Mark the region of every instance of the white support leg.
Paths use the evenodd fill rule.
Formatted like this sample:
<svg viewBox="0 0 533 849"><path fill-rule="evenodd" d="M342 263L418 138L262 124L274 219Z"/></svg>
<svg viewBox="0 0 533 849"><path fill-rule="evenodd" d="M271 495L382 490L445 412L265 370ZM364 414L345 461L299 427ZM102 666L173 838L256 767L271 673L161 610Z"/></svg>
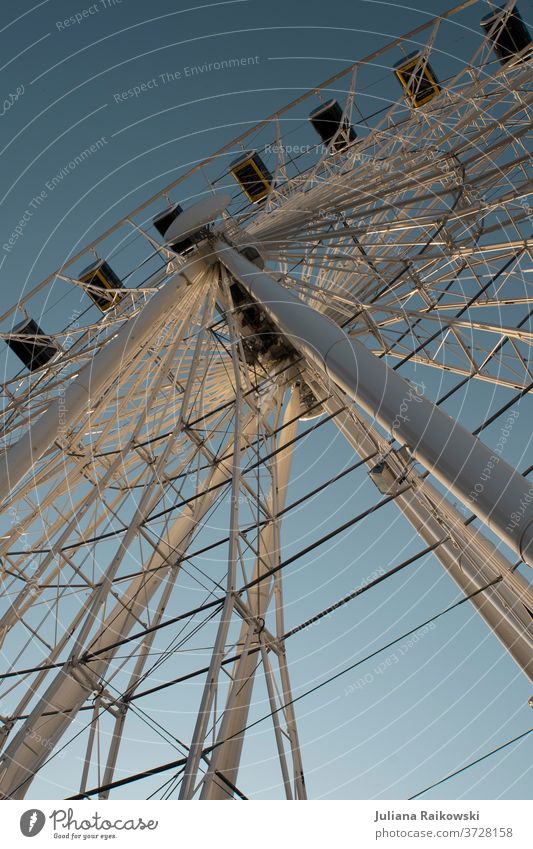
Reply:
<svg viewBox="0 0 533 849"><path fill-rule="evenodd" d="M205 776L201 795L202 799L230 799L225 786L215 778L215 770L228 778L233 784L237 784L240 759L244 740L244 733L239 733L247 724L259 654L243 652L241 658L235 663L232 674L233 679L217 739L217 748L213 751L210 767ZM276 468L272 485L276 492L271 492L270 503L274 517L274 522L269 524L261 531L259 545L260 556L255 561L253 580L257 579L269 568L276 567L278 554L277 545L279 535L275 533L275 514L284 508L292 461L292 442L297 433L300 408L298 393L293 392L285 411L282 428L278 441L278 448L289 446L277 454L274 461ZM264 619L270 602L272 579L261 583L253 590L248 601L252 612L256 617ZM245 645L251 625L243 622L238 645ZM257 647L258 639L256 635L251 647ZM283 774L285 786L288 778ZM267 676L267 685L270 680Z"/></svg>
<svg viewBox="0 0 533 849"><path fill-rule="evenodd" d="M502 576L502 581L473 597L471 603L510 655L529 678L533 681L533 588L517 572L513 572L512 566L477 528L464 524L464 518L428 480L412 475L414 486L396 497L395 503L419 535L430 546L446 538L448 528L452 535L437 547L433 553L462 592L468 596ZM345 437L359 454L370 456L380 436L370 433L344 412L335 416L335 422ZM328 413L335 413L340 407L336 400L328 400L323 404ZM373 466L375 461L371 460L368 465Z"/></svg>
<svg viewBox="0 0 533 849"><path fill-rule="evenodd" d="M226 594L210 663L184 772L179 799L190 799L194 797L199 765L202 756L206 733L218 686L218 680L234 608L239 551L238 547L239 525L239 503L242 459L239 450L242 440L241 430L242 424L242 400L240 371L236 347L232 345L232 355L235 385L235 398L231 498L228 563L226 583Z"/></svg>
<svg viewBox="0 0 533 849"><path fill-rule="evenodd" d="M341 328L327 317L306 304L221 239L216 244L217 255L229 271L261 305L275 325L319 372L324 373L381 425L394 434L399 442L408 446L415 458L503 540L529 565L533 565L533 487L526 479L432 402L418 394L414 388L357 340L347 336Z"/></svg>

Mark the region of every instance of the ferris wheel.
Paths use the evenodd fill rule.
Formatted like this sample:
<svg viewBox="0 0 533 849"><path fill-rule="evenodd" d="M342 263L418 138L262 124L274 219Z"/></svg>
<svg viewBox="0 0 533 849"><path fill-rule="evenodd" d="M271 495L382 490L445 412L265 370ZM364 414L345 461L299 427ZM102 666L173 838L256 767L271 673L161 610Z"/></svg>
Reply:
<svg viewBox="0 0 533 849"><path fill-rule="evenodd" d="M0 326L8 359L2 389L2 423L0 553L3 586L0 631L5 670L0 677L0 795L7 800L26 797L36 775L52 776L72 744L82 753L70 798L108 797L130 782L161 774L160 798L247 799L240 777L244 759L256 757L248 731L268 719L269 735L257 743L278 758L281 791L287 799L306 799L305 748L300 741L290 667L291 639L430 551L528 678L533 680L533 589L524 576L533 562L533 467L513 468L480 438L488 420L473 433L442 409L447 398L478 382L494 386L494 418L531 393L533 378L529 359L533 297L527 284L532 265L530 188L531 38L514 2L493 9L465 39L453 61L443 48L449 23L481 3L471 0L395 40L303 95L202 161L74 256L4 313ZM319 543L287 556L283 547L284 524L309 497L327 498L328 481L292 503L288 497L294 455L301 438L333 423L354 452L353 470L370 480L375 501L348 524L360 522L386 504L394 504L420 539L420 551L305 621L287 626L284 580L292 562ZM139 719L161 736L173 756L155 767L137 759L127 726ZM185 707L184 733L172 735L143 707L155 693ZM359 94L381 80L387 67L379 110L368 113ZM432 373L454 379L441 397L429 397ZM206 663L187 651L198 636L210 647ZM259 691L263 717L253 707Z"/></svg>

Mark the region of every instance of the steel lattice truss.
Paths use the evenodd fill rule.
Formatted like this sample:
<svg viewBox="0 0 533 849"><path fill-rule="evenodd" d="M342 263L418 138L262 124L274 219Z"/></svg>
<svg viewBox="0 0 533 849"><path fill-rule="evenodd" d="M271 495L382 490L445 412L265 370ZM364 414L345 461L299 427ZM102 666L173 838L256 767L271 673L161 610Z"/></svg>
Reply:
<svg viewBox="0 0 533 849"><path fill-rule="evenodd" d="M240 249L252 244L264 258L267 272L390 364L445 371L461 380L490 382L506 398L533 385L530 362L532 296L528 284L532 268L530 188L531 61L501 66L481 35L469 33L469 56L450 69L440 95L422 109L410 108L397 89L377 115L364 115L358 94L404 45L396 41L299 99L166 188L30 292L1 318L2 336L9 336L18 310L49 317L46 330L61 350L47 366L8 378L2 386L2 447L16 445L124 328L132 327L159 291L183 271L195 279L132 355L124 358L75 414L66 407L57 436L9 492L0 526L3 590L0 631L9 676L1 681L4 757L0 764L0 791L13 799L25 795L35 774L54 775L56 752L71 739L81 746L78 794L98 787L105 798L124 756L130 774L152 765L136 762L128 748L128 723L132 716L162 736L177 761L163 793L219 799L242 795L238 773L247 724L254 718L253 695L259 688L271 717L272 745L279 758L282 791L289 798L306 798L285 643L281 531L294 446L314 411L332 418L370 471L381 458L398 484L390 491L396 504L466 594L493 584L472 602L496 633L495 612L505 609L517 644L515 659L530 670L532 591L503 555L445 499L432 481L367 415L291 347L277 344L253 358L231 293L232 277L214 257L198 270L155 238L149 224L164 195L199 197L206 178L213 190L232 185L224 156L239 145L267 156L275 182L264 204L251 206L236 194L223 219L224 233ZM294 156L287 147L310 132L303 115L314 97L344 92L346 120L357 125L358 141L335 156L319 149ZM121 266L127 297L102 317L89 303L79 271L95 254ZM172 685L171 699L182 702L191 719L177 738L142 710L146 693ZM450 14L417 31L426 60L438 62ZM206 663L184 652L198 637L211 649ZM197 554L213 551L209 572L198 566Z"/></svg>

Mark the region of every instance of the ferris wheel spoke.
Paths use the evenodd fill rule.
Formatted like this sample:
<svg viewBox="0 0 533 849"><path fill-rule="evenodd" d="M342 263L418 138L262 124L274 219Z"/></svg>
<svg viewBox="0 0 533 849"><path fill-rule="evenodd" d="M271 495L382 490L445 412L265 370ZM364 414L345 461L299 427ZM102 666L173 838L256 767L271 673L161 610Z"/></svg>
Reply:
<svg viewBox="0 0 533 849"><path fill-rule="evenodd" d="M80 416L87 405L90 395L97 397L116 375L122 363L127 362L133 353L138 351L141 345L147 341L153 331L153 323L174 307L176 302L176 289L184 293L190 284L183 276L178 275L177 279L173 281L152 298L139 316L138 330L135 334L127 324L121 329L113 341L94 358L87 376L83 371L69 387L64 396L44 414L37 421L28 433L6 451L2 459L3 465L2 485L0 485L0 499L4 500L8 493L32 467L34 463L46 450L57 436L59 432L63 406L67 408L73 420ZM202 275L203 265L195 272Z"/></svg>
<svg viewBox="0 0 533 849"><path fill-rule="evenodd" d="M30 607L35 603L36 599L54 580L65 564L69 563L68 558L62 548L73 531L79 527L84 514L98 499L105 508L97 519L90 521L94 529L114 513L113 506L107 504L102 495L116 471L123 463L123 455L118 455L101 476L97 474L93 487L85 497L81 499L72 511L72 519L64 526L65 518L60 514L57 526L63 531L33 573L31 583L27 582L16 602L12 603L0 624L0 631L3 637L25 612ZM151 486L160 487L159 475L173 442L169 442L155 466L150 467L151 478L146 484L137 513L137 519L134 518L127 532L131 540L141 531L140 522L144 520L146 504L154 497L151 492ZM109 583L120 564L122 558L115 558L112 564L112 575L101 582L95 598L92 602L96 610L109 587ZM76 480L88 476L81 462L77 464L78 473L67 477L66 481L60 481L59 488L68 493L75 490ZM160 375L154 383L146 400L145 409L149 409L154 402L165 374L163 358ZM144 416L140 415L137 419L129 444L134 444L145 423ZM173 344L164 356L172 361L181 339L181 335L176 334ZM42 516L45 504L41 503L34 511L31 519L37 515ZM53 491L46 496L52 504L57 495ZM115 506L125 498L120 494L113 499ZM54 530L53 526L47 529L46 543L50 542L50 534ZM189 326L185 317L182 322L182 334ZM144 381L144 375L141 371L137 376L138 381ZM44 578L49 565L53 566L51 573ZM126 549L122 544L120 551L123 555Z"/></svg>

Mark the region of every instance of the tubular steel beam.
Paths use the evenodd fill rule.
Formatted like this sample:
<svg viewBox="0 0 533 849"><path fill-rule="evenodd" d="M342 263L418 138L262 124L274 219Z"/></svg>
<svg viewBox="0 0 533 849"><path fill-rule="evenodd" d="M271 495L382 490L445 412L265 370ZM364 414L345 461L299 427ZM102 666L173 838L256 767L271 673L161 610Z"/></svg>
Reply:
<svg viewBox="0 0 533 849"><path fill-rule="evenodd" d="M525 478L451 417L433 403L357 340L349 337L335 322L308 305L247 259L221 238L215 247L218 256L229 271L259 303L278 329L319 372L327 376L402 444L407 445L414 457L489 527L527 563L533 566L533 487Z"/></svg>

